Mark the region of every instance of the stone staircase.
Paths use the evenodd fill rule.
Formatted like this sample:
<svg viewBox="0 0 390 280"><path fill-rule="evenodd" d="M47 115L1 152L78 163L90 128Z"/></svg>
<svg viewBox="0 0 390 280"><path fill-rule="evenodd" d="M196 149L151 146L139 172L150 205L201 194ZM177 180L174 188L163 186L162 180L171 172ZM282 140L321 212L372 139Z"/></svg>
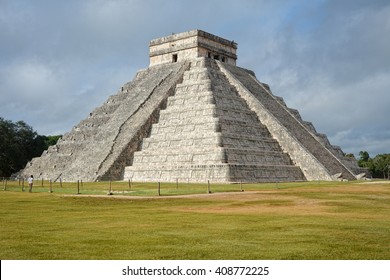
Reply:
<svg viewBox="0 0 390 280"><path fill-rule="evenodd" d="M167 108L161 111L158 123L154 124L149 138L144 139L141 150L135 153L133 165L126 168L124 178L136 181L181 181L204 182L208 181L225 182L289 181L306 180L299 168L293 165L288 155L284 153L276 140L272 138L268 130L258 119L255 113L249 109L245 102L238 94L219 70L214 60L206 58L200 58L192 61L190 69L184 73L183 82L176 86L175 95L168 98Z"/></svg>

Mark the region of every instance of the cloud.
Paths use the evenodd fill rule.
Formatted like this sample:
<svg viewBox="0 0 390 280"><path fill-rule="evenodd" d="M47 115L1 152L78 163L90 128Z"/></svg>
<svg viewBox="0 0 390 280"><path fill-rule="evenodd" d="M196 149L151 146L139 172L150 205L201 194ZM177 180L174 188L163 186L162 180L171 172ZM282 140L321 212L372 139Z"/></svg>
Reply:
<svg viewBox="0 0 390 280"><path fill-rule="evenodd" d="M385 1L311 1L312 5L303 7L298 4L289 8L286 12L288 16L282 24L272 23L274 35L264 31L264 36L252 39L256 55L251 57L246 51L245 61L256 73L259 79L270 84L274 94L284 97L288 106L298 109L305 119L313 122L318 131L326 133L332 142L351 152L351 142L356 154L361 150L373 148L373 153L382 153L386 151L386 145L370 145L368 138L372 142L383 141L382 136L390 131L389 114L387 107L390 102L389 90L390 86L390 37L385 35L389 33L390 5ZM355 134L345 134L352 138L336 136L352 129ZM362 137L369 132L371 137Z"/></svg>
<svg viewBox="0 0 390 280"><path fill-rule="evenodd" d="M306 1L262 1L250 0L236 1L230 0L202 1L115 0L53 1L1 0L0 5L0 97L2 117L25 121L43 134L65 133L85 117L125 83L133 78L136 71L148 66L148 44L151 39L193 29L201 29L234 41L238 42L238 65L253 70L261 81L268 83L275 94L283 97L289 107L298 108L305 120L312 121L319 132L326 133L333 144L340 145L345 151L357 153L361 150L368 150L372 154L388 152L389 122L390 50L390 8L388 1L330 0Z"/></svg>

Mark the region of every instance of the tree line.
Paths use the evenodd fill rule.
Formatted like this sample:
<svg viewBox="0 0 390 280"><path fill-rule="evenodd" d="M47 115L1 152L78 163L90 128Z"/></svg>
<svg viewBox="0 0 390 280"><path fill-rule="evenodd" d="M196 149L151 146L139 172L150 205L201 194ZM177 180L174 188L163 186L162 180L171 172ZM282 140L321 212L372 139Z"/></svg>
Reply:
<svg viewBox="0 0 390 280"><path fill-rule="evenodd" d="M44 150L45 150L50 146L56 144L61 135L51 136L40 135L30 126L23 121L13 122L0 117L0 177L9 177L13 174L24 168L28 161L29 161L34 157L40 156Z"/></svg>
<svg viewBox="0 0 390 280"><path fill-rule="evenodd" d="M365 151L360 151L359 155L358 164L361 167L368 168L373 178L377 178L390 179L390 154L379 154L374 157L375 158L370 158L369 152Z"/></svg>

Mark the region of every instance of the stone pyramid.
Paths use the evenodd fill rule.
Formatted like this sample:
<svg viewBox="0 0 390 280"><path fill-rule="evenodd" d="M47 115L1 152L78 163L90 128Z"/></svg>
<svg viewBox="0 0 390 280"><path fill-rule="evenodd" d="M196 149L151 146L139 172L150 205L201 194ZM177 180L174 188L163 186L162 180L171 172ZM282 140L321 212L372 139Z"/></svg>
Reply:
<svg viewBox="0 0 390 280"><path fill-rule="evenodd" d="M260 182L346 179L352 180L361 172L355 160L344 156L340 148L331 145L325 135L317 133L312 124L302 120L297 110L289 109L281 98L273 95L267 85L258 81L253 72L236 66L236 43L199 30L194 30L153 40L150 44L150 68L139 71L134 79L122 87L118 93L112 96L100 107L96 109L54 145L37 158L28 163L21 175L55 180L61 178L65 181L127 180L140 181L241 182Z"/></svg>

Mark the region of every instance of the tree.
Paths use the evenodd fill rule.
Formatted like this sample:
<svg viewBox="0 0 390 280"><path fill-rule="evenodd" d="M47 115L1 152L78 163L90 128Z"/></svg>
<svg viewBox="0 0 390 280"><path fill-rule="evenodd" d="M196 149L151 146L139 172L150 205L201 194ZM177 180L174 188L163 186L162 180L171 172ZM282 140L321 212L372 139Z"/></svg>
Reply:
<svg viewBox="0 0 390 280"><path fill-rule="evenodd" d="M360 151L359 154L359 161L366 162L368 161L370 157L368 152L366 151Z"/></svg>
<svg viewBox="0 0 390 280"><path fill-rule="evenodd" d="M373 160L373 164L375 168L375 173L376 177L380 178L389 179L390 167L390 154L379 154L381 155L377 155Z"/></svg>
<svg viewBox="0 0 390 280"><path fill-rule="evenodd" d="M364 167L369 169L373 177L376 178L390 179L390 154L379 154L374 157L375 158L370 158L370 157L367 151L361 151L359 154L359 158L358 163L360 167Z"/></svg>
<svg viewBox="0 0 390 280"><path fill-rule="evenodd" d="M34 157L41 155L44 150L48 148L49 144L56 143L56 140L61 136L45 136L39 135L34 131L32 127L27 124L23 121L13 122L0 117L0 177L7 177L23 168L29 160L30 160Z"/></svg>

